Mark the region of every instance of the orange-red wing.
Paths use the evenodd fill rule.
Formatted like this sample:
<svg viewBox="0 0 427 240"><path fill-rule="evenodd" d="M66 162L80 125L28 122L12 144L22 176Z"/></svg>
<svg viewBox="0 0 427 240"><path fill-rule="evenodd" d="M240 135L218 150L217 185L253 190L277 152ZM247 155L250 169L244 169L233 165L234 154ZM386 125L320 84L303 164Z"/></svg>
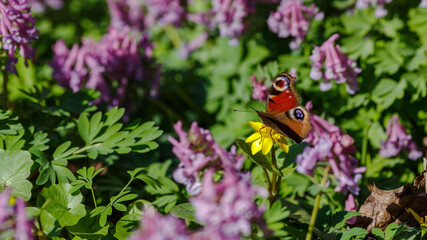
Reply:
<svg viewBox="0 0 427 240"><path fill-rule="evenodd" d="M267 106L266 112L269 113L279 113L288 111L294 108L299 104L297 99L292 92L288 89L289 90L284 91L279 94L275 96L270 95L268 102L266 108Z"/></svg>

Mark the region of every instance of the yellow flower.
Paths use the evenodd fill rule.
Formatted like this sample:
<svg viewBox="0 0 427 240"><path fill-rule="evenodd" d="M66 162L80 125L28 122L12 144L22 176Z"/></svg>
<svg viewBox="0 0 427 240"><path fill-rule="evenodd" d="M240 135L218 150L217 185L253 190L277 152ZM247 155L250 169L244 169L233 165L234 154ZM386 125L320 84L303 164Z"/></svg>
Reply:
<svg viewBox="0 0 427 240"><path fill-rule="evenodd" d="M414 217L418 222L420 225L422 234L421 235L422 238L427 232L427 216L421 217L414 211L410 208L408 208L408 209Z"/></svg>
<svg viewBox="0 0 427 240"><path fill-rule="evenodd" d="M256 122L248 121L249 125L257 131L250 136L244 141L247 143L252 142L251 149L252 155L254 155L261 150L264 155L268 154L273 146L274 142L278 144L281 149L287 153L289 150L289 146L286 141L285 137L273 129L260 122Z"/></svg>

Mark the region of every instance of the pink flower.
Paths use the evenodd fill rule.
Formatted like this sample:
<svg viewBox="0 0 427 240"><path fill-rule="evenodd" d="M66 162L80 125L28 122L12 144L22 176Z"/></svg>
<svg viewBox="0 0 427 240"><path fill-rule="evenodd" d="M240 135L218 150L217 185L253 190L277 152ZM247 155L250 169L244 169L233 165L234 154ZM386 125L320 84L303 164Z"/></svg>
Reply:
<svg viewBox="0 0 427 240"><path fill-rule="evenodd" d="M32 232L32 222L28 218L26 212L26 202L19 198L15 198L16 204L10 204L11 200L11 191L7 189L0 193L0 232L7 236L7 235L14 236L14 239L21 240L21 239L30 240L34 239Z"/></svg>
<svg viewBox="0 0 427 240"><path fill-rule="evenodd" d="M214 169L208 169L204 174L202 192L198 195L190 199L195 209L195 216L204 226L201 232L195 234L196 239L225 239L236 240L251 234L251 223L257 223L262 224L262 216L264 209L257 206L254 201L254 196L257 195L267 196L265 189L255 187L250 184L251 178L249 173L243 174L233 171L224 171L223 179L218 182L213 182Z"/></svg>
<svg viewBox="0 0 427 240"><path fill-rule="evenodd" d="M135 232L130 238L130 240L176 240L174 239L182 240L191 239L187 233L186 226L183 220L174 217L170 215L162 216L152 207L144 208L144 214L141 220L140 225L140 229Z"/></svg>
<svg viewBox="0 0 427 240"><path fill-rule="evenodd" d="M45 11L46 7L47 6L53 9L57 10L62 8L64 4L62 0L28 0L29 3L31 7L31 11L36 13L40 13Z"/></svg>
<svg viewBox="0 0 427 240"><path fill-rule="evenodd" d="M348 196L347 200L345 202L345 211L357 211L357 207L355 201L354 196L350 193ZM354 224L356 221L357 217L352 217L345 222L348 224Z"/></svg>
<svg viewBox="0 0 427 240"><path fill-rule="evenodd" d="M310 7L303 5L301 0L282 0L280 5L276 12L271 12L269 17L267 21L269 27L271 31L277 33L279 37L286 38L290 36L295 37L290 43L290 48L295 49L299 48L305 37L309 29L310 21L314 18L319 20L323 18L323 13L319 13L319 11L313 3Z"/></svg>
<svg viewBox="0 0 427 240"><path fill-rule="evenodd" d="M19 50L19 54L23 57L26 65L28 60L33 58L35 55L35 50L30 45L34 40L38 38L38 32L35 26L35 19L31 14L30 7L27 0L11 0L7 1L0 1L0 33L2 37L1 41L2 49L5 50L7 57L6 70L13 73L16 73L16 69L15 65L19 59L15 55L16 50Z"/></svg>
<svg viewBox="0 0 427 240"><path fill-rule="evenodd" d="M387 15L387 11L384 7L385 3L389 3L393 0L357 0L355 7L359 9L363 9L367 8L371 6L376 6L375 15L375 16L379 18L383 17Z"/></svg>
<svg viewBox="0 0 427 240"><path fill-rule="evenodd" d="M310 77L315 80L324 79L320 85L320 89L323 91L329 90L332 86L331 80L334 79L339 84L347 82L347 91L351 94L355 94L355 92L359 90L357 76L361 71L361 69L357 67L355 61L349 58L341 52L339 45L334 45L334 42L339 38L339 34L334 34L319 47L315 46L310 58L312 62L312 68L310 73ZM324 62L325 64L324 71L323 68Z"/></svg>
<svg viewBox="0 0 427 240"><path fill-rule="evenodd" d="M205 43L208 38L208 34L206 32L201 34L200 35L190 42L188 43L184 43L182 47L179 51L179 56L183 59L187 59L191 52L192 52L200 48Z"/></svg>
<svg viewBox="0 0 427 240"><path fill-rule="evenodd" d="M213 21L218 28L219 28L220 36L230 38L230 45L236 45L238 42L237 38L241 36L244 32L247 26L244 20L249 14L254 12L255 8L255 0L212 0L212 7Z"/></svg>
<svg viewBox="0 0 427 240"><path fill-rule="evenodd" d="M340 128L323 119L315 114L310 114L311 123L313 128L304 141L308 142L311 146L307 146L302 154L298 155L296 160L298 164L297 172L298 172L310 175L314 174L314 169L319 161L327 161L331 167L332 171L339 183L335 190L346 194L349 191L354 194L358 195L360 189L358 182L362 176L361 174L366 171L366 167L358 167L358 160L352 156L356 151L353 138L349 135L344 133ZM309 111L312 107L311 102L308 102L306 107Z"/></svg>
<svg viewBox="0 0 427 240"><path fill-rule="evenodd" d="M395 114L389 121L387 125L386 132L388 137L387 141L381 142L380 155L386 157L392 157L397 155L400 151L404 149L409 150L409 158L412 160L416 160L422 157L422 153L417 147L412 139L411 135L407 133L403 125L399 123L399 117Z"/></svg>
<svg viewBox="0 0 427 240"><path fill-rule="evenodd" d="M91 88L96 89L101 92L101 101L105 102L111 105L123 105L132 81L140 82L144 79L154 78L152 72L143 63L144 60L150 62L152 47L144 36L140 39L127 26L121 30L111 27L106 35L105 34L100 42L95 42L88 39L83 39L81 48L76 44L69 50L62 39L53 46L54 58L51 64L53 71L53 77L58 80L60 85L73 89L73 91L78 91L82 88ZM118 82L118 89L113 89L114 82Z"/></svg>
<svg viewBox="0 0 427 240"><path fill-rule="evenodd" d="M250 80L253 84L253 88L252 97L254 100L263 101L263 102L267 100L269 86L264 85L262 82L257 81L256 76L254 73L250 78Z"/></svg>
<svg viewBox="0 0 427 240"><path fill-rule="evenodd" d="M427 8L427 0L421 0L420 4L419 5L420 8Z"/></svg>
<svg viewBox="0 0 427 240"><path fill-rule="evenodd" d="M173 177L176 182L186 185L188 192L193 195L199 194L201 190L202 185L199 177L201 172L206 168L212 168L218 170L231 169L238 172L241 168L244 160L244 156L236 154L236 146L232 147L230 152L228 152L215 142L209 130L199 128L197 122L193 122L188 133L183 131L181 122L179 121L173 126L179 138L179 141L169 136L169 141L173 146L173 152L181 162L173 173Z"/></svg>

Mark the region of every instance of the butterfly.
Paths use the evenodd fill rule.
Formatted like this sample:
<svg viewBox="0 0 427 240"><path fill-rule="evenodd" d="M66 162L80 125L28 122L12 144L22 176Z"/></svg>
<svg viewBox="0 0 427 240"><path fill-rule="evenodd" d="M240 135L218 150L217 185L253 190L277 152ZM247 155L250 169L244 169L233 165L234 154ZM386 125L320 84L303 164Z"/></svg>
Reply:
<svg viewBox="0 0 427 240"><path fill-rule="evenodd" d="M292 139L294 142L299 143L305 138L311 129L310 116L306 108L300 104L300 97L297 92L294 85L296 78L285 72L281 72L274 80L273 84L269 90L269 94L266 103L266 112L259 111L255 110L258 115L266 126L270 127L279 133Z"/></svg>

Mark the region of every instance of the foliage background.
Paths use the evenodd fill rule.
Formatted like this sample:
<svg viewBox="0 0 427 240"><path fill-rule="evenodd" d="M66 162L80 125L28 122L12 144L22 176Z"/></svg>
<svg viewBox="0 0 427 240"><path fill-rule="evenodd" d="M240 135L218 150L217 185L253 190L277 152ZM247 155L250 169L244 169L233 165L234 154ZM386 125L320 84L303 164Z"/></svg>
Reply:
<svg viewBox="0 0 427 240"><path fill-rule="evenodd" d="M304 102L312 101L316 113L341 128L355 139L359 164L368 168L360 182L361 192L357 200L361 205L369 194L373 183L381 189L393 189L412 181L423 170L421 160L410 161L405 153L392 158L385 158L379 155L380 141L386 140L385 126L392 115L396 113L419 147L425 149L425 136L427 132L427 28L427 8L418 7L419 1L394 0L385 6L389 13L383 18L375 18L373 7L361 10L352 8L354 1L329 1L317 0L313 1L326 17L320 21L312 20L306 39L298 50L289 50L289 39L280 38L268 29L266 20L270 12L276 10L277 4L260 3L260 7L245 20L251 24L236 46L230 46L229 39L220 37L217 31L211 31L209 39L201 48L191 53L188 59L179 58L179 48L173 44L177 41L188 41L205 30L199 26L190 23L179 28L168 28L153 26L150 30L150 38L156 45L153 54L156 63L162 66L161 79L158 98L151 98L147 92L147 86L143 86L133 101L137 108L127 116L129 122L138 118L143 122L152 121L164 132L156 141L159 145L157 149L148 153L139 152L103 154L93 160L87 155L66 165L76 177L76 170L84 166L102 166L105 170L93 181L99 204L108 202L109 196L116 194L125 186L129 177L126 172L144 167L144 184L133 182L129 189L139 200L125 210L129 217L132 206L140 206L145 201L151 202L162 213L169 213L174 206L189 201L184 186L172 182L171 174L179 162L172 152L167 136L176 136L172 125L180 120L186 130L194 120L202 127L211 131L216 141L226 148L230 147L236 138L246 138L252 131L246 122L259 120L250 108L263 109L263 104L251 99L252 87L249 77L253 74L270 79L279 72L296 69L298 78L296 86ZM37 15L36 27L41 33L33 45L37 48L37 60L25 67L21 58L18 64L18 75L10 75L9 96L13 104L13 116L17 116L22 127L16 131L25 130L21 137L27 141L20 149L29 150L38 130L47 133L50 142L41 144L49 147L45 152L50 156L66 140L72 141L74 146L85 145L78 135L79 116L93 115L96 108L105 114L109 109L105 106L95 107L87 103L98 97L98 93L89 89L74 93L59 86L52 76L52 69L49 64L53 57L52 45L58 40L64 39L67 45L80 44L81 36L99 39L107 32L110 20L106 0L70 0L59 10L49 9ZM334 33L340 33L339 43L343 52L356 61L362 71L358 78L360 89L354 96L345 92L345 84L334 84L331 90L324 92L319 90L319 83L309 78L311 66L309 58L315 45L319 46ZM282 180L279 198L298 206L302 219L296 223L286 222L286 229L275 228L277 234L303 237L315 196L319 190L310 177L295 172ZM37 200L44 194L50 194L44 188L49 186L35 184L40 173L35 169L44 164L40 159L33 165L29 179L33 184L29 206L40 207ZM332 186L326 190L327 196L322 201L334 211L343 210L346 196L334 192ZM248 160L243 167L252 172L253 183L266 187L261 169ZM118 220L127 214L114 212L109 216L110 228L117 230ZM196 0L193 9L209 9L209 3ZM89 189L81 189L87 204L91 206ZM320 182L321 169L314 177ZM52 236L65 234L58 232L51 232ZM156 183L163 184L161 188L155 188ZM31 152L34 160L37 153Z"/></svg>

